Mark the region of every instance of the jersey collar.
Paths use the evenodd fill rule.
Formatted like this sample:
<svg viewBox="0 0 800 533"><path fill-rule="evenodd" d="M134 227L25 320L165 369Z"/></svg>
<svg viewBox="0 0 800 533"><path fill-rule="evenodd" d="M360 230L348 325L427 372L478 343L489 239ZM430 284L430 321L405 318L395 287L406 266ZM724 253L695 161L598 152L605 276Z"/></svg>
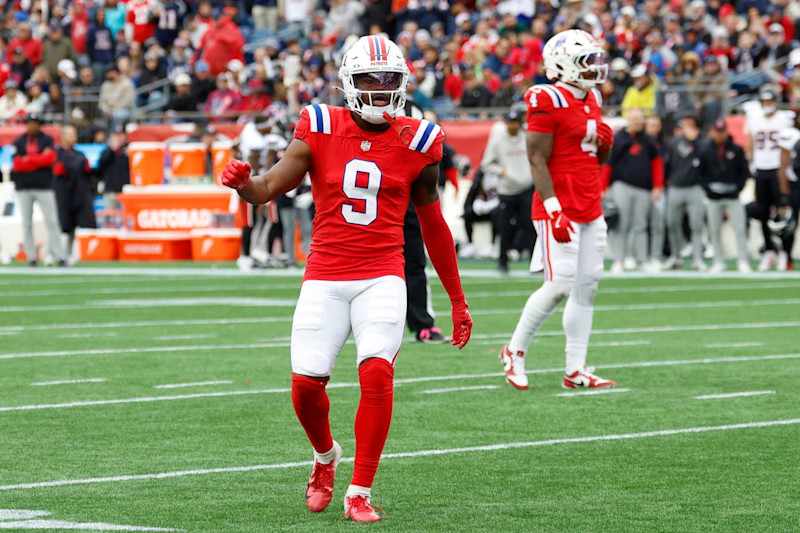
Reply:
<svg viewBox="0 0 800 533"><path fill-rule="evenodd" d="M588 92L583 90L579 88L565 83L557 80L556 85L569 91L576 99L580 99L582 100L586 98Z"/></svg>

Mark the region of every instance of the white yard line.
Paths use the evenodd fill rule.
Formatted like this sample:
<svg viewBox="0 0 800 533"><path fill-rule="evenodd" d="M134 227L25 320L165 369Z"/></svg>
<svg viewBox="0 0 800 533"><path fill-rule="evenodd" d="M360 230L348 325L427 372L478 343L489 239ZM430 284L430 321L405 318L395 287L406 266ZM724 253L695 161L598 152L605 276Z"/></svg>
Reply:
<svg viewBox="0 0 800 533"><path fill-rule="evenodd" d="M701 400L714 399L721 399L737 397L743 397L765 395L775 394L775 390L764 390L762 391L751 391L732 393L720 394L716 394L696 396L695 399Z"/></svg>
<svg viewBox="0 0 800 533"><path fill-rule="evenodd" d="M614 393L624 393L629 392L633 389L625 388L614 388L610 389L605 389L570 392L558 393L553 396L562 397L585 396L599 395Z"/></svg>
<svg viewBox="0 0 800 533"><path fill-rule="evenodd" d="M454 392L462 391L485 390L492 390L500 388L496 385L488 385L484 386L457 387L450 388L434 389L419 391L419 394L434 394Z"/></svg>
<svg viewBox="0 0 800 533"><path fill-rule="evenodd" d="M47 386L67 384L90 383L99 383L107 381L107 378L90 378L86 379L62 380L38 382L31 383L31 386Z"/></svg>
<svg viewBox="0 0 800 533"><path fill-rule="evenodd" d="M235 396L259 394L274 394L291 392L290 388L275 388L271 389L225 391L179 395L84 401L78 401L63 403L24 405L0 407L0 412L57 409L80 407L134 403L145 403L203 398ZM749 356L677 360L652 361L599 365L595 368L602 369L641 368L663 366L677 366L703 364L728 363L794 359L800 358L800 353L756 356ZM400 384L430 382L467 379L476 379L505 376L504 372L494 372L490 373L446 375L396 379L395 383ZM563 373L563 367L557 368L537 369L527 370L527 374ZM358 388L360 383L352 382L343 382L341 383L329 383L327 388Z"/></svg>
<svg viewBox="0 0 800 533"><path fill-rule="evenodd" d="M255 317L251 318L219 319L196 319L176 320L142 321L129 322L125 321L97 323L71 323L60 324L0 326L0 332L7 331L36 331L66 329L110 328L117 329L141 327L180 326L215 325L255 324L281 322L290 322L292 317Z"/></svg>
<svg viewBox="0 0 800 533"><path fill-rule="evenodd" d="M145 353L160 353L194 351L225 350L235 350L264 348L283 347L288 346L288 343L252 343L250 344L224 345L192 345L172 346L129 348L75 350L70 350L35 352L22 352L16 353L0 354L0 360L6 359L48 357L82 355L111 355Z"/></svg>
<svg viewBox="0 0 800 533"><path fill-rule="evenodd" d="M728 343L706 344L704 348L728 348L751 347L756 347L763 346L764 342L741 342L737 343Z"/></svg>
<svg viewBox="0 0 800 533"><path fill-rule="evenodd" d="M214 381L194 382L184 383L166 384L160 385L156 385L152 388L159 389L168 389L183 388L201 386L208 386L224 384L231 384L234 382L230 380L218 380Z"/></svg>
<svg viewBox="0 0 800 533"><path fill-rule="evenodd" d="M743 284L716 284L665 286L646 286L625 288L600 286L599 294L667 293L674 292L709 292L723 290L729 291L738 290L747 290L754 291L770 289L781 289L800 288L800 283L792 282L787 283ZM529 290L503 291L465 291L467 296L470 300L476 298L483 298L529 296L540 284L536 284ZM433 299L448 299L447 294L435 294ZM486 284L490 282L481 281L476 283ZM497 284L496 280L490 283Z"/></svg>
<svg viewBox="0 0 800 533"><path fill-rule="evenodd" d="M64 339L77 338L107 337L108 338L117 336L117 333L113 332L96 332L92 333L81 333L63 334L58 337Z"/></svg>
<svg viewBox="0 0 800 533"><path fill-rule="evenodd" d="M476 452L490 452L515 449L568 444L624 440L655 437L664 437L677 435L794 425L800 424L800 418L790 419L711 426L702 426L631 433L552 439L536 441L501 443L477 446L433 449L391 453L386 453L381 456L381 460L449 455ZM139 480L166 479L196 475L227 473L236 473L311 466L311 461L301 461L245 466L190 470L133 475L129 475L24 483L0 486L0 491L106 483L112 483ZM346 457L341 460L346 463L354 462L354 457Z"/></svg>
<svg viewBox="0 0 800 533"><path fill-rule="evenodd" d="M652 342L648 340L633 340L631 341L622 341L602 342L590 343L590 347L612 347L633 346L648 345Z"/></svg>
<svg viewBox="0 0 800 533"><path fill-rule="evenodd" d="M12 292L0 291L0 297L31 297L83 295L145 294L152 293L157 294L180 293L219 292L244 291L250 292L259 290L292 290L299 293L300 284L286 285L270 284L254 285L206 285L196 284L192 286L178 287L113 287L101 288L30 291L20 291Z"/></svg>
<svg viewBox="0 0 800 533"><path fill-rule="evenodd" d="M179 335L163 336L153 337L153 340L161 341L172 340L182 340L203 339L214 338L218 336L215 334L188 334L184 335Z"/></svg>

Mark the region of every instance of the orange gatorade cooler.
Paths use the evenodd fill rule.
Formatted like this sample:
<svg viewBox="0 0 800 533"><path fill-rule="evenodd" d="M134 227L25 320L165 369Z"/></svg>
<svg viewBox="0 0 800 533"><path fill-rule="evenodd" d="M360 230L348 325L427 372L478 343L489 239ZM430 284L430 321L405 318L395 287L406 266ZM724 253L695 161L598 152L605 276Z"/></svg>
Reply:
<svg viewBox="0 0 800 533"><path fill-rule="evenodd" d="M92 229L78 228L74 234L79 245L80 261L112 261L118 259L118 237L119 231L115 229Z"/></svg>
<svg viewBox="0 0 800 533"><path fill-rule="evenodd" d="M191 260L191 240L188 232L159 232L145 231L143 232L124 232L119 234L118 243L119 257L120 261L134 262L139 261L168 261Z"/></svg>
<svg viewBox="0 0 800 533"><path fill-rule="evenodd" d="M200 143L173 143L169 145L171 178L176 180L187 179L198 179L207 176L206 165L206 156L207 152L205 144Z"/></svg>
<svg viewBox="0 0 800 533"><path fill-rule="evenodd" d="M239 257L241 246L241 230L237 228L212 228L206 229L191 230L190 234L192 243L192 259L195 261L234 261Z"/></svg>
<svg viewBox="0 0 800 533"><path fill-rule="evenodd" d="M232 158L232 151L233 143L229 141L217 141L212 144L211 150L213 166L214 183L221 185L219 179L223 171L225 166Z"/></svg>
<svg viewBox="0 0 800 533"><path fill-rule="evenodd" d="M165 147L163 142L133 142L128 145L131 184L139 186L152 185L159 185L163 182Z"/></svg>

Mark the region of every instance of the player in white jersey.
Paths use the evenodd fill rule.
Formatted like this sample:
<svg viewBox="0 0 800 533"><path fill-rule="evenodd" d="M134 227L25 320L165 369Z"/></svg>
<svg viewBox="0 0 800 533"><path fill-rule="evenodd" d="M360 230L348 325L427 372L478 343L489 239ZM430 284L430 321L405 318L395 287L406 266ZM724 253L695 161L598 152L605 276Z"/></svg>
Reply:
<svg viewBox="0 0 800 533"><path fill-rule="evenodd" d="M746 108L746 126L747 139L745 150L755 175L756 183L756 199L765 242L765 252L757 270L765 271L774 267L778 261L778 254L768 222L772 213L777 209L780 197L778 181L778 171L780 167L781 157L778 141L780 132L792 126L795 114L790 111L782 111L778 109L778 92L771 85L763 86L759 93L760 105L754 102Z"/></svg>
<svg viewBox="0 0 800 533"><path fill-rule="evenodd" d="M779 234L782 244L782 250L778 255L777 267L779 271L793 270L793 266L791 254L794 243L800 209L800 179L797 172L800 168L800 161L797 156L800 151L800 115L796 115L793 127L780 131L778 143L781 151L781 159L779 171L779 182L780 202L778 216L778 223L783 226Z"/></svg>

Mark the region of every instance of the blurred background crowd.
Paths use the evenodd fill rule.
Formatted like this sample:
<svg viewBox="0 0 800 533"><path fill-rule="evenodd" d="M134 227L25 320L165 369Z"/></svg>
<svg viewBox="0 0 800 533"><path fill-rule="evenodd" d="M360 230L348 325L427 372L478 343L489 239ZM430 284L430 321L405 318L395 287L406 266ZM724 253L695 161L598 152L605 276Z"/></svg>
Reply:
<svg viewBox="0 0 800 533"><path fill-rule="evenodd" d="M649 114L657 110L667 121L691 109L709 124L768 81L782 85L781 99L792 107L800 102L800 50L793 51L800 18L800 2L793 0L740 0L734 3L694 0L308 0L79 0L67 1L19 0L6 2L0 24L0 121L12 122L31 112L63 118L76 125L82 140L96 127L111 127L135 119L213 116L214 120L235 119L243 112L258 112L275 103L296 114L309 101L342 105L342 93L336 90L338 65L343 51L358 34L384 32L404 49L412 74L408 92L416 102L445 116L475 114L490 108L506 108L519 101L529 85L545 81L541 54L544 42L555 33L575 26L591 33L608 49L612 74L601 89L612 113L639 107Z"/></svg>

